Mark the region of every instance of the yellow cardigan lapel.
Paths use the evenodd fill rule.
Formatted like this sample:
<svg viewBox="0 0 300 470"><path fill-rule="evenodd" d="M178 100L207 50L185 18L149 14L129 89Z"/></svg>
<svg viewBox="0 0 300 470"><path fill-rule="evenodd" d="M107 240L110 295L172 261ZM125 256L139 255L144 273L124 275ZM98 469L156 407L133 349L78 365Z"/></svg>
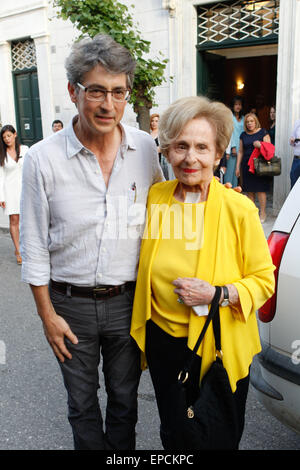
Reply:
<svg viewBox="0 0 300 470"><path fill-rule="evenodd" d="M204 217L204 241L203 248L199 252L198 267L196 277L205 280L214 285L215 270L217 257L218 235L218 231L222 201L222 187L214 177L210 184L209 192L205 208Z"/></svg>

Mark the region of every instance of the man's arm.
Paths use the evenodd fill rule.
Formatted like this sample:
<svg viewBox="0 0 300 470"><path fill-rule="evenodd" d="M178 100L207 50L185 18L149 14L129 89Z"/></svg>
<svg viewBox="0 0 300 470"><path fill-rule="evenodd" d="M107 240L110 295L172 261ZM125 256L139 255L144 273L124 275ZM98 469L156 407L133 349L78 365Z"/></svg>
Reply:
<svg viewBox="0 0 300 470"><path fill-rule="evenodd" d="M51 301L48 288L48 284L50 276L50 256L48 246L49 224L50 216L48 202L45 190L42 175L38 163L29 152L24 160L23 168L23 172L21 204L21 222L20 227L21 249L23 261L22 266L22 280L30 285L35 300L37 311L43 322L45 334L55 354L62 363L65 357L71 358L71 356L64 343L64 335L74 343L78 340L73 334L64 319L56 314Z"/></svg>
<svg viewBox="0 0 300 470"><path fill-rule="evenodd" d="M65 357L71 360L72 356L65 345L64 339L65 335L74 345L78 343L78 338L74 335L66 321L60 316L56 314L50 299L48 286L38 286L30 285L33 294L37 309L37 311L43 323L45 335L49 343L55 354L61 362L64 362Z"/></svg>

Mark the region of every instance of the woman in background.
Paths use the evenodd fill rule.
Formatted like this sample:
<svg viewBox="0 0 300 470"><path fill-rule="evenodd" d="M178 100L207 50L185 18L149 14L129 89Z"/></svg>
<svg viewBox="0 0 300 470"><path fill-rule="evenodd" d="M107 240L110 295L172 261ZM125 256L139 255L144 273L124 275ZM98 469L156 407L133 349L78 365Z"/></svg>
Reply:
<svg viewBox="0 0 300 470"><path fill-rule="evenodd" d="M169 171L167 162L165 158L160 151L158 135L159 127L159 114L152 114L150 117L150 133L153 138L154 139L157 146L159 161L161 167L165 178L167 180L169 180Z"/></svg>
<svg viewBox="0 0 300 470"><path fill-rule="evenodd" d="M15 247L15 252L17 263L21 265L22 259L19 250L19 225L20 203L22 179L22 174L23 158L29 148L24 145L20 145L16 131L12 125L6 125L1 129L0 138L0 205L4 210L5 215L9 215L9 222L10 234Z"/></svg>
<svg viewBox="0 0 300 470"><path fill-rule="evenodd" d="M269 190L270 182L270 177L264 177L253 174L249 171L248 161L254 149L260 147L262 141L270 143L270 137L266 129L262 128L256 115L252 113L248 113L245 117L244 122L244 131L240 137L240 146L237 159L236 174L237 177L242 176L242 189L246 192L248 197L254 202L255 202L256 193L258 198L260 209L260 217L261 223L264 223L266 219L266 206L267 198L266 194Z"/></svg>
<svg viewBox="0 0 300 470"><path fill-rule="evenodd" d="M236 171L237 155L239 150L240 140L240 136L244 129L244 124L243 107L242 98L238 96L233 98L231 107L233 116L233 122L234 128L229 147L228 147L226 152L227 160L227 166L226 173L224 178L224 182L227 183L227 182L231 183L233 187L237 187L238 181L236 175Z"/></svg>
<svg viewBox="0 0 300 470"><path fill-rule="evenodd" d="M268 132L269 132L270 137L271 141L272 144L275 145L275 134L276 116L276 109L274 105L270 107L270 118L271 124Z"/></svg>

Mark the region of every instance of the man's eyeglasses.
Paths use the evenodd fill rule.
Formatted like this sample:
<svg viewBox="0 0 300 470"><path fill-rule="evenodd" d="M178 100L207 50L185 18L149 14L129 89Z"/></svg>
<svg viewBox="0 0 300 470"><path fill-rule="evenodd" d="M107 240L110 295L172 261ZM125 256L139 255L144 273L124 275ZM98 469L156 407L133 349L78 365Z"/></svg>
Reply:
<svg viewBox="0 0 300 470"><path fill-rule="evenodd" d="M93 85L85 87L77 81L77 86L85 92L87 100L92 101L102 102L106 99L107 93L111 93L113 101L117 102L121 102L128 101L130 96L130 90L122 88L117 88L113 90L107 90Z"/></svg>

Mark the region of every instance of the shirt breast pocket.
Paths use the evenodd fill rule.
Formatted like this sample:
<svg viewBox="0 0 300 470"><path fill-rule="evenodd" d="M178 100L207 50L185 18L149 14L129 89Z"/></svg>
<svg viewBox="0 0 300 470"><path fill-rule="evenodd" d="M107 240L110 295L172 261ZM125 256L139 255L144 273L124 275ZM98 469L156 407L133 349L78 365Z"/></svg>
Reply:
<svg viewBox="0 0 300 470"><path fill-rule="evenodd" d="M142 234L145 222L146 206L147 195L148 191L143 188L140 189L135 187L134 189L130 188L127 194L127 225L128 237L136 239L142 236Z"/></svg>

